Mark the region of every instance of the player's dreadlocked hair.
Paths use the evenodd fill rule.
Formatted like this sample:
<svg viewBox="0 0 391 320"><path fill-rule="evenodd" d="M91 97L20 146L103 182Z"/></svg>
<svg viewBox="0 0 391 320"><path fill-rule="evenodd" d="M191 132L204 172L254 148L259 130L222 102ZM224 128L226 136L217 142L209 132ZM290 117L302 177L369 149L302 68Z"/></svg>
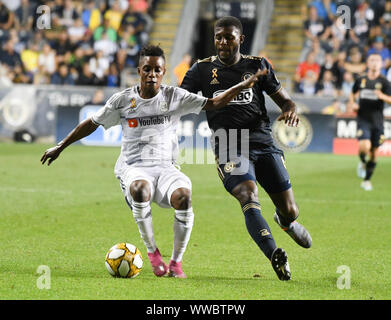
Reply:
<svg viewBox="0 0 391 320"><path fill-rule="evenodd" d="M143 47L140 52L140 58L147 56L152 56L161 57L165 60L164 52L162 48L158 45L157 46L153 45L148 45L144 47Z"/></svg>
<svg viewBox="0 0 391 320"><path fill-rule="evenodd" d="M240 34L244 33L243 32L243 27L241 21L235 17L231 16L226 16L217 20L215 23L214 29L218 28L219 27L223 27L221 28L233 26L240 30Z"/></svg>

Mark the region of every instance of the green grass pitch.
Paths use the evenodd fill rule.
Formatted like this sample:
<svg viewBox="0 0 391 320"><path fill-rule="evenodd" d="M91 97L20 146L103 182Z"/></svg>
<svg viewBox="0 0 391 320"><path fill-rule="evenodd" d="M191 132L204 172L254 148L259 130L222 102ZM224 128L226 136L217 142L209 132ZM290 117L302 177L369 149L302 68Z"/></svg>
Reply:
<svg viewBox="0 0 391 320"><path fill-rule="evenodd" d="M271 266L247 233L239 205L224 189L219 179L214 165L183 165L182 169L193 181L193 206L195 214L195 226L182 264L189 279L156 278L146 257L146 251L130 211L124 201L119 184L112 173L120 148L71 146L49 167L41 165L39 160L47 145L2 144L0 151L0 299L96 299L161 300L216 299L220 300L307 299L391 299L391 196L391 158L380 158L373 179L374 191L364 192L355 173L357 157L326 154L286 154L287 163L300 213L299 221L307 227L313 238L313 247L307 250L296 245L273 221L273 205L262 189L260 193L262 211L269 224L278 245L287 251L292 273L292 281L279 282ZM136 279L117 279L110 276L104 266L104 258L108 249L116 243L126 241L139 247L144 257L144 268ZM173 211L152 205L157 244L167 262L171 254ZM36 271L41 264L50 267L50 289L39 289L37 285L41 275ZM337 273L339 266L346 266L342 273ZM350 270L350 283L346 279Z"/></svg>

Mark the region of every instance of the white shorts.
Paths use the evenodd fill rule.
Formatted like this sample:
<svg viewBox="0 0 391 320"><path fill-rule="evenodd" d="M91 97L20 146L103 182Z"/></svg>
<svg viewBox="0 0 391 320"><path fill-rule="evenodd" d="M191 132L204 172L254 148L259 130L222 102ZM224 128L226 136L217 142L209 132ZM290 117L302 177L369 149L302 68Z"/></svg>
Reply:
<svg viewBox="0 0 391 320"><path fill-rule="evenodd" d="M120 182L122 190L130 205L132 202L132 198L130 194L130 187L131 183L137 180L145 180L149 182L151 193L151 202L153 201L161 207L166 208L172 208L170 200L172 193L179 188L186 188L191 190L192 188L191 182L189 178L173 165L157 166L136 166L132 165L122 169L120 173L116 175Z"/></svg>

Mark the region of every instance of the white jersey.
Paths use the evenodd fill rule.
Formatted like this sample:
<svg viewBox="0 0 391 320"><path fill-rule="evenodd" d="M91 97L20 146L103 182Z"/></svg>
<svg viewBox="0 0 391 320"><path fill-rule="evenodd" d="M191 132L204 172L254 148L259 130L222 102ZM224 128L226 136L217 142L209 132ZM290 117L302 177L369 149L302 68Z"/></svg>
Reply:
<svg viewBox="0 0 391 320"><path fill-rule="evenodd" d="M131 87L113 95L101 109L97 113L92 116L92 121L102 126L106 129L119 124L122 126L122 138L121 153L115 168L116 174L125 164L130 165L135 164L139 165L166 164L175 163L178 155L178 138L176 133L178 124L181 116L190 113L199 113L206 103L207 98L191 93L181 88L162 85L158 93L155 97L148 99L141 98L138 92L138 86Z"/></svg>

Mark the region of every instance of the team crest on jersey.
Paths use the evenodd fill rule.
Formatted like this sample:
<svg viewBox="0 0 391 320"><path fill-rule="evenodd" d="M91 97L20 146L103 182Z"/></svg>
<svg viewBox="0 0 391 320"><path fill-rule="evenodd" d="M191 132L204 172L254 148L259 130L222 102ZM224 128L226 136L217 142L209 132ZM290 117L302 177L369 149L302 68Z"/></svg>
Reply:
<svg viewBox="0 0 391 320"><path fill-rule="evenodd" d="M216 68L215 68L211 70L212 74L212 79L210 83L211 84L219 84L219 81L217 79L218 75L217 74L218 69Z"/></svg>
<svg viewBox="0 0 391 320"><path fill-rule="evenodd" d="M375 89L380 90L382 89L382 83L378 82L375 84Z"/></svg>
<svg viewBox="0 0 391 320"><path fill-rule="evenodd" d="M165 101L161 101L159 102L160 110L160 111L164 112L168 111L168 103Z"/></svg>
<svg viewBox="0 0 391 320"><path fill-rule="evenodd" d="M227 173L232 172L235 167L235 163L231 161L229 162L227 162L224 167L224 171Z"/></svg>
<svg viewBox="0 0 391 320"><path fill-rule="evenodd" d="M254 75L254 74L250 72L247 72L243 74L242 77L242 81L244 81L248 79L252 76Z"/></svg>

